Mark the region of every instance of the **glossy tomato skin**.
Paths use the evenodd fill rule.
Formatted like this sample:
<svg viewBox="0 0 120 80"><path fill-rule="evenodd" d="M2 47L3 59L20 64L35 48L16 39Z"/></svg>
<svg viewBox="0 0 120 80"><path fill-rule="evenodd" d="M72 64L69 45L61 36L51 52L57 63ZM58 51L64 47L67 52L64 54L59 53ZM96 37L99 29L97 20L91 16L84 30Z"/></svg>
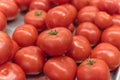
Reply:
<svg viewBox="0 0 120 80"><path fill-rule="evenodd" d="M0 1L0 11L4 13L7 18L7 20L13 20L17 17L18 13L18 8L16 4L14 2L10 1Z"/></svg>
<svg viewBox="0 0 120 80"><path fill-rule="evenodd" d="M111 26L111 27L104 30L102 34L101 40L103 41L101 42L107 42L112 44L118 48L119 50L120 48L120 40L119 42L120 38L120 26Z"/></svg>
<svg viewBox="0 0 120 80"><path fill-rule="evenodd" d="M94 18L94 22L100 29L104 29L109 27L113 24L112 21L112 16L107 13L103 11L101 11L97 13L95 19Z"/></svg>
<svg viewBox="0 0 120 80"><path fill-rule="evenodd" d="M112 19L113 25L115 25L120 26L120 15L116 15L118 14L114 15L113 14Z"/></svg>
<svg viewBox="0 0 120 80"><path fill-rule="evenodd" d="M42 30L46 29L45 20L47 13L45 11L41 10L32 10L30 11L26 14L24 18L24 22L27 24L31 24L31 25L35 26L35 28L39 31L44 31Z"/></svg>
<svg viewBox="0 0 120 80"><path fill-rule="evenodd" d="M70 4L67 4L63 5L57 6L49 10L47 14L46 19L45 21L48 28L61 27L66 27L70 25L74 20L76 18L77 12L76 8Z"/></svg>
<svg viewBox="0 0 120 80"><path fill-rule="evenodd" d="M16 54L14 58L14 62L20 66L24 71L27 75L34 75L38 74L42 72L42 70L45 60L44 54L42 50L38 47L34 46L27 46L29 47L25 47L19 50Z"/></svg>
<svg viewBox="0 0 120 80"><path fill-rule="evenodd" d="M57 5L68 3L72 0L48 0Z"/></svg>
<svg viewBox="0 0 120 80"><path fill-rule="evenodd" d="M47 11L50 9L50 5L51 5L49 1L50 0L33 0L30 5L29 10L35 10L35 9Z"/></svg>
<svg viewBox="0 0 120 80"><path fill-rule="evenodd" d="M91 47L89 41L88 42L87 38L83 37L85 36L78 35L73 37L73 41L72 48L68 51L67 55L74 59L74 60L80 62L78 61L82 61L89 57L91 52Z"/></svg>
<svg viewBox="0 0 120 80"><path fill-rule="evenodd" d="M100 0L89 0L89 5L93 6L98 7L98 4Z"/></svg>
<svg viewBox="0 0 120 80"><path fill-rule="evenodd" d="M0 13L0 30L4 30L6 27L7 23L7 19L5 15L1 12Z"/></svg>
<svg viewBox="0 0 120 80"><path fill-rule="evenodd" d="M54 57L50 59L45 63L44 68L44 74L47 76L49 76L47 77L51 79L49 80L75 80L76 75L75 77L76 74L77 66L75 62L72 58L65 56L60 56L58 57Z"/></svg>
<svg viewBox="0 0 120 80"><path fill-rule="evenodd" d="M71 47L73 39L72 34L69 30L63 27L58 27L56 28L51 29L47 30L46 30L41 33L40 34L38 37L37 41L37 45L44 51L49 55L52 56L56 56L61 55L67 52Z"/></svg>
<svg viewBox="0 0 120 80"><path fill-rule="evenodd" d="M113 14L117 13L118 9L118 5L117 0L100 0L98 4L98 7L100 10L108 12L109 14Z"/></svg>
<svg viewBox="0 0 120 80"><path fill-rule="evenodd" d="M104 60L107 64L109 66L110 70L113 70L117 68L120 64L120 52L117 47L116 47L109 43L101 43L97 45L93 50L91 54L91 58L98 58Z"/></svg>
<svg viewBox="0 0 120 80"><path fill-rule="evenodd" d="M94 24L91 22L84 22L80 24L79 25L76 30L76 34L75 32L76 35L81 35L86 37L89 41L91 45L92 46L96 45L98 43L101 36L101 32L99 28ZM93 36L94 36L94 37L93 38Z"/></svg>
<svg viewBox="0 0 120 80"><path fill-rule="evenodd" d="M12 44L12 40L10 38L8 34L2 31L0 31L0 65L8 61L9 57L11 54L10 55L13 45Z"/></svg>
<svg viewBox="0 0 120 80"><path fill-rule="evenodd" d="M33 26L29 24L23 24L25 25L18 26L15 30L12 36L13 40L15 40L18 44L19 46L23 47L27 46L34 45L38 36L38 34L37 29Z"/></svg>
<svg viewBox="0 0 120 80"><path fill-rule="evenodd" d="M75 30L75 26L72 22L68 27L69 30L73 33Z"/></svg>
<svg viewBox="0 0 120 80"><path fill-rule="evenodd" d="M89 5L89 0L72 0L71 3L76 7L78 11L84 7Z"/></svg>
<svg viewBox="0 0 120 80"><path fill-rule="evenodd" d="M77 74L77 80L110 80L110 72L108 67L106 63L102 60L94 58L91 58L87 59L81 63L78 67Z"/></svg>
<svg viewBox="0 0 120 80"><path fill-rule="evenodd" d="M87 6L85 7L80 10L79 10L77 18L78 18L78 22L81 23L79 22L84 22L88 21L93 22L96 15L99 10L97 10L99 9L94 6Z"/></svg>
<svg viewBox="0 0 120 80"><path fill-rule="evenodd" d="M26 77L24 72L17 64L10 62L8 62L0 66L0 80L26 80ZM12 75L12 76L11 77L11 75Z"/></svg>

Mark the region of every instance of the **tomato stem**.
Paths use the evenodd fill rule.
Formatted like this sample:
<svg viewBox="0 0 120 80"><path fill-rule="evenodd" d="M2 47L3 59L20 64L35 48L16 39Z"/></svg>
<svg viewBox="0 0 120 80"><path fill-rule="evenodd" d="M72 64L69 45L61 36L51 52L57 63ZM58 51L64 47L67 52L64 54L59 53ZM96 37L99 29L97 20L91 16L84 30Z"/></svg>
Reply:
<svg viewBox="0 0 120 80"><path fill-rule="evenodd" d="M36 10L35 15L35 16L39 16L43 13L41 12L37 12Z"/></svg>
<svg viewBox="0 0 120 80"><path fill-rule="evenodd" d="M87 64L90 66L94 64L96 62L94 61L89 59Z"/></svg>
<svg viewBox="0 0 120 80"><path fill-rule="evenodd" d="M55 30L50 30L52 31L48 33L51 35L56 35L58 32Z"/></svg>

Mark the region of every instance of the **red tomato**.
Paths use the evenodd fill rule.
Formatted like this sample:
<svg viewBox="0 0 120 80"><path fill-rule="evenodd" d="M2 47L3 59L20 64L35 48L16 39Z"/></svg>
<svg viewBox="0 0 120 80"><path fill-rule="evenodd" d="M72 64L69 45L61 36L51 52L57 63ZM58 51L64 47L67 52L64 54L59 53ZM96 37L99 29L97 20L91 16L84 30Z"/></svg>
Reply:
<svg viewBox="0 0 120 80"><path fill-rule="evenodd" d="M36 80L50 80L46 77L41 77Z"/></svg>
<svg viewBox="0 0 120 80"><path fill-rule="evenodd" d="M46 23L46 24L48 28L61 27L67 27L73 22L76 17L77 13L77 11L75 7L69 4L65 4L65 5L58 6L53 8L49 10L47 16L46 17L46 21L45 19Z"/></svg>
<svg viewBox="0 0 120 80"><path fill-rule="evenodd" d="M75 29L75 26L72 22L68 27L69 30L73 33Z"/></svg>
<svg viewBox="0 0 120 80"><path fill-rule="evenodd" d="M98 8L101 10L105 11L111 14L115 14L118 10L118 5L117 0L100 0L98 4Z"/></svg>
<svg viewBox="0 0 120 80"><path fill-rule="evenodd" d="M72 4L76 7L78 11L89 4L89 0L72 0Z"/></svg>
<svg viewBox="0 0 120 80"><path fill-rule="evenodd" d="M98 7L98 4L100 0L89 0L89 5Z"/></svg>
<svg viewBox="0 0 120 80"><path fill-rule="evenodd" d="M26 77L24 72L23 71L18 65L11 62L8 62L0 66L0 80L26 80Z"/></svg>
<svg viewBox="0 0 120 80"><path fill-rule="evenodd" d="M23 25L22 25L16 28L12 36L13 40L15 40L18 44L18 45L22 47L27 46L33 45L35 43L38 36L38 34L37 29L33 26L29 24L25 24Z"/></svg>
<svg viewBox="0 0 120 80"><path fill-rule="evenodd" d="M73 43L72 48L68 51L67 55L74 59L74 60L79 61L86 60L84 59L88 58L89 54L90 56L91 51L91 47L89 41L87 40L88 39L83 36L79 36L81 35L77 36L74 36L73 39Z"/></svg>
<svg viewBox="0 0 120 80"><path fill-rule="evenodd" d="M18 8L16 4L14 2L10 1L0 1L0 11L4 13L7 18L7 20L14 20L17 16L18 12Z"/></svg>
<svg viewBox="0 0 120 80"><path fill-rule="evenodd" d="M35 9L47 11L50 9L50 2L47 0L33 0L30 5L29 10L34 10Z"/></svg>
<svg viewBox="0 0 120 80"><path fill-rule="evenodd" d="M120 51L118 50L119 49L109 43L101 43L97 45L93 50L91 56L91 58L98 58L104 60L107 64L109 66L110 70L114 70L115 69L119 66L120 66Z"/></svg>
<svg viewBox="0 0 120 80"><path fill-rule="evenodd" d="M93 58L89 58L91 59L88 59L82 62L79 66L77 72L77 80L110 80L110 73L109 69L107 65L103 60Z"/></svg>
<svg viewBox="0 0 120 80"><path fill-rule="evenodd" d="M45 61L45 57L43 56L43 52L39 47L33 46L28 46L30 47L25 47L19 50L16 54L14 58L15 63L19 65L24 71L27 75L35 75L40 73L41 72L42 72L43 65Z"/></svg>
<svg viewBox="0 0 120 80"><path fill-rule="evenodd" d="M27 24L30 24L36 27L37 30L38 28L38 31L42 31L42 30L46 29L45 20L47 13L45 11L41 10L34 10L30 11L26 14L24 18L24 22Z"/></svg>
<svg viewBox="0 0 120 80"><path fill-rule="evenodd" d="M1 12L0 13L0 30L4 30L6 27L7 23L7 19L5 15Z"/></svg>
<svg viewBox="0 0 120 80"><path fill-rule="evenodd" d="M50 80L75 80L76 74L77 66L75 62L72 58L65 56L58 56L60 57L55 57L50 59L45 63L44 68L44 74L50 78Z"/></svg>
<svg viewBox="0 0 120 80"><path fill-rule="evenodd" d="M67 3L71 1L72 0L48 0L57 5L58 5Z"/></svg>
<svg viewBox="0 0 120 80"><path fill-rule="evenodd" d="M113 14L112 19L113 25L117 25L120 26L120 15L116 15L118 14L114 15Z"/></svg>
<svg viewBox="0 0 120 80"><path fill-rule="evenodd" d="M101 30L100 32L99 28L96 28L98 27L94 24L90 22L84 22L80 24L79 25L76 30L76 35L82 35L86 37L88 39L92 46L96 45L98 43L101 36Z"/></svg>
<svg viewBox="0 0 120 80"><path fill-rule="evenodd" d="M94 19L94 23L101 29L104 29L110 27L112 24L112 16L111 16L107 13L103 11L100 11L100 13L99 11Z"/></svg>
<svg viewBox="0 0 120 80"><path fill-rule="evenodd" d="M114 45L119 49L120 49L120 26L112 26L109 28L105 29L103 33L102 34L102 42L108 42Z"/></svg>
<svg viewBox="0 0 120 80"><path fill-rule="evenodd" d="M0 31L0 65L8 61L9 57L11 54L11 52L13 45L12 46L12 41L7 33Z"/></svg>
<svg viewBox="0 0 120 80"><path fill-rule="evenodd" d="M49 55L52 56L56 56L61 55L67 52L71 47L73 39L72 34L69 30L63 27L59 27L55 28L44 31L41 33L40 34L37 41L37 45L44 51Z"/></svg>
<svg viewBox="0 0 120 80"><path fill-rule="evenodd" d="M13 1L17 4L21 11L24 11L28 9L30 4L33 0L15 0Z"/></svg>
<svg viewBox="0 0 120 80"><path fill-rule="evenodd" d="M99 11L98 8L97 8L93 6L87 6L83 8L78 12L78 22L84 22L88 21L93 22L97 12Z"/></svg>

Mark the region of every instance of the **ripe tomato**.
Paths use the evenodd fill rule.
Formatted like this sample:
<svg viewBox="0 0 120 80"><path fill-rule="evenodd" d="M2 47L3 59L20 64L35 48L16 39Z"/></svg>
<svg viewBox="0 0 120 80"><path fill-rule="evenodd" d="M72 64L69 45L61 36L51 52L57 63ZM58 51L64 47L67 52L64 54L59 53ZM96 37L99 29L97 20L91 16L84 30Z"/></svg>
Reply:
<svg viewBox="0 0 120 80"><path fill-rule="evenodd" d="M97 12L99 11L98 8L97 8L93 6L87 6L83 8L78 12L78 22L84 22L88 21L93 22Z"/></svg>
<svg viewBox="0 0 120 80"><path fill-rule="evenodd" d="M18 65L11 62L8 62L0 66L0 80L26 80L26 77L24 72L23 71Z"/></svg>
<svg viewBox="0 0 120 80"><path fill-rule="evenodd" d="M103 11L101 11L97 13L95 19L94 17L94 22L100 29L104 29L110 27L112 24L112 16L111 16L107 13Z"/></svg>
<svg viewBox="0 0 120 80"><path fill-rule="evenodd" d="M110 80L110 73L109 69L107 65L103 60L92 58L88 59L87 59L80 64L77 71L77 80Z"/></svg>
<svg viewBox="0 0 120 80"><path fill-rule="evenodd" d="M109 43L101 43L97 45L93 50L91 56L91 58L98 58L104 60L107 64L109 66L110 70L113 70L117 68L120 64L120 52L117 47L114 46Z"/></svg>
<svg viewBox="0 0 120 80"><path fill-rule="evenodd" d="M0 30L4 30L6 27L7 23L7 19L5 15L1 12L0 13Z"/></svg>
<svg viewBox="0 0 120 80"><path fill-rule="evenodd" d="M117 13L118 9L118 5L117 0L100 0L98 4L98 7L100 10L108 12L109 14L113 14Z"/></svg>
<svg viewBox="0 0 120 80"><path fill-rule="evenodd" d="M72 2L71 3L76 7L78 11L89 4L89 0L72 0Z"/></svg>
<svg viewBox="0 0 120 80"><path fill-rule="evenodd" d="M33 0L30 5L29 10L34 10L35 9L47 11L50 9L50 2L47 0Z"/></svg>
<svg viewBox="0 0 120 80"><path fill-rule="evenodd" d="M118 14L114 15L113 14L112 19L113 25L115 25L120 26L120 15L116 15Z"/></svg>
<svg viewBox="0 0 120 80"><path fill-rule="evenodd" d="M45 63L44 68L44 74L50 78L50 80L75 80L76 73L77 67L77 66L75 62L72 58L65 56L58 56L60 57L55 57L50 59Z"/></svg>
<svg viewBox="0 0 120 80"><path fill-rule="evenodd" d="M48 0L57 5L58 5L67 3L71 1L72 0Z"/></svg>
<svg viewBox="0 0 120 80"><path fill-rule="evenodd" d="M93 6L98 7L98 4L100 0L89 0L89 5Z"/></svg>
<svg viewBox="0 0 120 80"><path fill-rule="evenodd" d="M12 43L12 41L7 33L0 31L0 65L6 62L7 62L7 59L8 61L10 54L11 56L11 51L13 46Z"/></svg>
<svg viewBox="0 0 120 80"><path fill-rule="evenodd" d="M14 62L20 66L24 71L27 75L35 75L40 73L41 72L42 72L43 65L45 61L45 56L44 58L43 52L39 47L33 46L27 46L29 47L25 47L19 50L16 54L14 58Z"/></svg>
<svg viewBox="0 0 120 80"><path fill-rule="evenodd" d="M91 51L91 47L89 41L87 40L88 39L83 36L78 35L80 36L75 36L73 37L73 41L72 48L68 51L67 55L74 59L74 60L79 61L86 60L84 59L88 58L89 54L90 56Z"/></svg>
<svg viewBox="0 0 120 80"><path fill-rule="evenodd" d="M103 33L102 34L102 42L108 42L114 45L119 49L120 49L120 26L112 26L109 28L105 29Z"/></svg>
<svg viewBox="0 0 120 80"><path fill-rule="evenodd" d="M50 80L46 77L41 77L36 80Z"/></svg>
<svg viewBox="0 0 120 80"><path fill-rule="evenodd" d="M65 5L58 6L53 8L49 10L47 14L46 19L45 21L48 28L61 27L67 27L73 22L76 17L77 13L77 11L75 7L69 4L65 4Z"/></svg>
<svg viewBox="0 0 120 80"><path fill-rule="evenodd" d="M18 8L16 4L14 2L10 1L0 1L0 11L4 13L7 18L7 20L14 20L17 16L18 12Z"/></svg>
<svg viewBox="0 0 120 80"><path fill-rule="evenodd" d="M12 36L13 40L15 40L18 44L18 45L22 47L27 46L33 45L35 43L38 36L38 34L37 29L33 26L29 24L25 24L23 25L22 25L16 28Z"/></svg>
<svg viewBox="0 0 120 80"><path fill-rule="evenodd" d="M38 28L38 31L42 31L42 30L46 29L45 20L47 13L45 11L41 10L32 10L30 11L26 14L24 18L24 22L27 24L30 24L36 27L37 30Z"/></svg>
<svg viewBox="0 0 120 80"><path fill-rule="evenodd" d="M76 35L82 35L86 37L88 39L92 46L96 45L98 43L101 36L101 30L100 32L99 28L96 28L98 27L94 24L90 22L84 22L80 24L79 25L76 30ZM94 37L93 38L93 36L94 36Z"/></svg>
<svg viewBox="0 0 120 80"><path fill-rule="evenodd" d="M54 28L52 29L46 30L41 33L40 34L38 37L37 44L39 47L49 55L52 56L56 56L61 55L67 52L71 47L73 39L72 34L69 30L63 27L56 27L58 28Z"/></svg>

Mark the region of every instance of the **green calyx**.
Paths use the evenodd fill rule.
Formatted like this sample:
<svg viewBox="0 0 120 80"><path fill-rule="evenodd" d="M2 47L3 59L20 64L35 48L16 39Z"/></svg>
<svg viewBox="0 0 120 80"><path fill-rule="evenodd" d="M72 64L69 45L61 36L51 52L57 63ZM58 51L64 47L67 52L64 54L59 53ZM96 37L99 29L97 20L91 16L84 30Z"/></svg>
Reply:
<svg viewBox="0 0 120 80"><path fill-rule="evenodd" d="M41 16L42 12L37 12L36 10L35 15L36 16Z"/></svg>
<svg viewBox="0 0 120 80"><path fill-rule="evenodd" d="M96 62L94 61L89 59L87 63L87 65L91 66L92 65Z"/></svg>
<svg viewBox="0 0 120 80"><path fill-rule="evenodd" d="M48 33L51 35L57 35L58 32L56 30L52 30Z"/></svg>

